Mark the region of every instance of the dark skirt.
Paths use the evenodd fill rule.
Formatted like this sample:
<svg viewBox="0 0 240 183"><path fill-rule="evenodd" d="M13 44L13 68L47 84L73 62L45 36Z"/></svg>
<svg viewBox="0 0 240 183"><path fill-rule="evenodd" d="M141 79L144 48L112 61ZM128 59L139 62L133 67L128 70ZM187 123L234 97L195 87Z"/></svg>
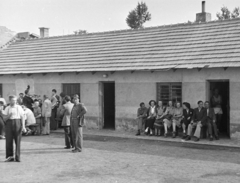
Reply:
<svg viewBox="0 0 240 183"><path fill-rule="evenodd" d="M187 126L190 124L191 120L188 120L184 118L183 117L182 122Z"/></svg>
<svg viewBox="0 0 240 183"><path fill-rule="evenodd" d="M156 119L154 123L154 128L157 129L161 129L163 126L163 119L165 118L160 118L162 119Z"/></svg>
<svg viewBox="0 0 240 183"><path fill-rule="evenodd" d="M155 118L148 118L147 120L146 118L146 123L145 127L147 128L148 127L151 129L155 128L153 127L155 120Z"/></svg>

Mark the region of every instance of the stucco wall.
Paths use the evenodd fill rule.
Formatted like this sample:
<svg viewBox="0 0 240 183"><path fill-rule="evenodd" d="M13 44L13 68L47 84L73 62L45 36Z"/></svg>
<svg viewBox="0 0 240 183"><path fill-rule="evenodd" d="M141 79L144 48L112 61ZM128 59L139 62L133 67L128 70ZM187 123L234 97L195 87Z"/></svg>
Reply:
<svg viewBox="0 0 240 183"><path fill-rule="evenodd" d="M231 132L240 131L240 106L238 102L240 99L240 73L238 68L230 68L226 70L221 68L219 69L203 69L199 71L196 69L189 69L182 70L180 69L175 72L171 71L152 72L115 72L113 75L108 72L97 72L96 74L88 73L81 73L77 74L73 73L65 73L61 75L57 74L49 74L45 75L39 74L34 74L30 76L24 75L17 75L1 76L0 81L3 85L3 97L6 98L11 94L18 94L21 90L25 90L28 84L30 84L34 93L41 95L45 94L50 95L53 88L57 89L59 94L62 89L62 83L81 83L81 100L87 106L88 110L86 117L90 128L102 128L101 113L101 88L100 81L115 81L116 103L116 129L136 129L136 124L135 120L136 116L136 111L140 102L145 102L146 104L152 99L156 99L156 82L182 82L182 93L183 101L187 101L191 103L192 107L196 107L197 100L209 100L207 80L213 80L226 79L230 81L230 108ZM108 78L103 78L103 74L108 74Z"/></svg>

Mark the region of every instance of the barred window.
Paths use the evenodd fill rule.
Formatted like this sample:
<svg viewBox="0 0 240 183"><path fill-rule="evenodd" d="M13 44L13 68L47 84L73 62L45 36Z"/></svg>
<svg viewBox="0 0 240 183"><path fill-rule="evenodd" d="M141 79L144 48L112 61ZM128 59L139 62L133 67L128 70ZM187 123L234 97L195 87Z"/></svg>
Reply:
<svg viewBox="0 0 240 183"><path fill-rule="evenodd" d="M167 106L168 101L173 101L174 105L177 102L182 102L182 84L180 83L157 83L157 100L161 100L165 106L166 104Z"/></svg>
<svg viewBox="0 0 240 183"><path fill-rule="evenodd" d="M63 93L70 96L71 98L74 94L78 94L80 98L80 84L78 83L66 83L68 84L63 84Z"/></svg>

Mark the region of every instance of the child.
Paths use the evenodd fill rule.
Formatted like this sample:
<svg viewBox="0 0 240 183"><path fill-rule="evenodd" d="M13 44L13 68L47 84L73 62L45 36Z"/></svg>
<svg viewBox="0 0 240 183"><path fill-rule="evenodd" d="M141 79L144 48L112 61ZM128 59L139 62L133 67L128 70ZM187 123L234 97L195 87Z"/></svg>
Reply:
<svg viewBox="0 0 240 183"><path fill-rule="evenodd" d="M40 104L38 100L36 100L34 101L33 112L36 120L37 128L37 134L40 135L41 135L42 131L42 121L41 116L42 118L41 109L39 106Z"/></svg>

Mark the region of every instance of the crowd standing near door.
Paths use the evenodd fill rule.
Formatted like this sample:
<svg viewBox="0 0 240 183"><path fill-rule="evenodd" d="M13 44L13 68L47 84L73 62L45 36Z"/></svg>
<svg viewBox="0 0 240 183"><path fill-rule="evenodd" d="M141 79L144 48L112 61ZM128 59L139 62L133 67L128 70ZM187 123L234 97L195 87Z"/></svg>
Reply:
<svg viewBox="0 0 240 183"><path fill-rule="evenodd" d="M207 135L210 141L219 140L219 127L221 122L221 118L223 113L222 108L222 98L219 92L216 88L210 102L208 101L197 101L198 108L192 109L190 103L186 102L181 103L177 101L173 102L174 101L169 101L167 106L163 106L163 101L159 100L158 102L151 100L147 109L144 102L140 102L140 107L137 111L137 117L138 129L136 135L141 135L141 133L151 136L164 136L166 139L169 135L169 132L172 131L172 138L175 138L180 135L180 130L182 133L182 139L186 141L193 139L196 143L198 141L203 137Z"/></svg>
<svg viewBox="0 0 240 183"><path fill-rule="evenodd" d="M84 116L87 112L87 110L83 103L80 102L79 95L76 94L71 97L62 93L58 97L56 88L52 90L52 96L43 95L43 100L37 95L31 95L30 90L30 86L28 85L24 93L20 93L18 97L13 95L9 96L9 103L7 104L4 98L0 97L0 139L6 139L6 158L5 162L9 162L13 161L20 162L20 149L21 139L22 135L50 135L50 130L56 130L59 126L63 127L65 134L65 145L64 149L69 149L73 148L72 151L74 153L82 152L83 148L83 127L85 123ZM15 156L14 158L13 146L13 142L15 142Z"/></svg>

